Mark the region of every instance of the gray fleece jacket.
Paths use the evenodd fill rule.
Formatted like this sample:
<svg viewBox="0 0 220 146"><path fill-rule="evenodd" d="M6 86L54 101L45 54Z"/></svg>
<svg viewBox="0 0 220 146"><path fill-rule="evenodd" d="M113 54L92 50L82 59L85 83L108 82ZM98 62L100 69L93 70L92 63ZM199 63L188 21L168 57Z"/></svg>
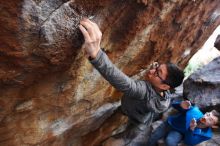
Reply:
<svg viewBox="0 0 220 146"><path fill-rule="evenodd" d="M134 80L130 78L122 72L111 62L106 54L101 50L98 53L96 58L90 61L93 65L108 82L118 90L124 93L124 94L121 101L121 106L122 110L129 118L132 122L139 124L150 125L153 119L155 113L161 113L163 112L169 107L170 103L170 99L169 94L168 92L164 92L164 97L160 96L153 88L149 82L140 80Z"/></svg>

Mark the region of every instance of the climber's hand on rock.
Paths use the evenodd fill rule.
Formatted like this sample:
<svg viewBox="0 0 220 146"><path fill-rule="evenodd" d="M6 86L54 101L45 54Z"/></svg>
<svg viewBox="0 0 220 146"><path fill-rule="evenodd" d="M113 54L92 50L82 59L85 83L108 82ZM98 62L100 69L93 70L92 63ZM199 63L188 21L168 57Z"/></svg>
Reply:
<svg viewBox="0 0 220 146"><path fill-rule="evenodd" d="M94 59L97 55L99 50L100 50L100 44L102 36L102 34L97 24L93 22L88 19L85 18L81 20L80 23L79 27L84 37L85 41L84 45L87 56L89 57L89 56Z"/></svg>

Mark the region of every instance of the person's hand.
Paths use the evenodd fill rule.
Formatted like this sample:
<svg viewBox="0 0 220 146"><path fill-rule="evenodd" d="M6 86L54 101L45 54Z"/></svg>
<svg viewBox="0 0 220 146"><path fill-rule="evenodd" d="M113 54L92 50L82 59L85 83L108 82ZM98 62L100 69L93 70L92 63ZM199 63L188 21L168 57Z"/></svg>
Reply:
<svg viewBox="0 0 220 146"><path fill-rule="evenodd" d="M190 123L190 128L193 132L196 127L197 125L197 123L195 118L193 118Z"/></svg>
<svg viewBox="0 0 220 146"><path fill-rule="evenodd" d="M189 109L191 106L191 102L188 100L184 100L186 101L182 101L180 105L183 109Z"/></svg>
<svg viewBox="0 0 220 146"><path fill-rule="evenodd" d="M99 50L100 50L100 44L102 36L102 34L97 24L93 22L88 19L85 18L81 20L80 23L79 27L84 37L85 40L84 47L88 58L89 56L94 59L97 55Z"/></svg>

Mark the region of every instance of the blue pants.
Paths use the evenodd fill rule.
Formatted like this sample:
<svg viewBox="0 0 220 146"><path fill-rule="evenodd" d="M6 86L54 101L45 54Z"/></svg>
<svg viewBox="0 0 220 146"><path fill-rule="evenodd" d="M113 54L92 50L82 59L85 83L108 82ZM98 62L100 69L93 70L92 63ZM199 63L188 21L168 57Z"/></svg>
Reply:
<svg viewBox="0 0 220 146"><path fill-rule="evenodd" d="M166 120L166 122L163 122L150 136L146 145L147 146L154 146L158 143L156 142L162 138L166 138L165 139L166 146L177 146L180 141L182 140L183 136L181 133L173 129L169 125Z"/></svg>

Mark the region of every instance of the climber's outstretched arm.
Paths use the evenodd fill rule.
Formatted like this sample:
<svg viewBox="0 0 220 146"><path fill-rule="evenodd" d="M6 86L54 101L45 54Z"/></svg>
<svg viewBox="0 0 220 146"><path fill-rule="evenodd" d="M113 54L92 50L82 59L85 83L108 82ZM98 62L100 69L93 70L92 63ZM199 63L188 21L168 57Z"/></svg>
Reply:
<svg viewBox="0 0 220 146"><path fill-rule="evenodd" d="M102 34L97 24L96 24L88 19L83 19L80 23L79 27L84 36L85 42L83 48L84 46L87 55L90 59L90 61L93 65L108 82L118 90L128 94L135 97L144 98L144 97L146 90L146 83L142 81L137 81L132 79L126 75L122 72L113 64L105 53L105 52L100 49L100 45Z"/></svg>

